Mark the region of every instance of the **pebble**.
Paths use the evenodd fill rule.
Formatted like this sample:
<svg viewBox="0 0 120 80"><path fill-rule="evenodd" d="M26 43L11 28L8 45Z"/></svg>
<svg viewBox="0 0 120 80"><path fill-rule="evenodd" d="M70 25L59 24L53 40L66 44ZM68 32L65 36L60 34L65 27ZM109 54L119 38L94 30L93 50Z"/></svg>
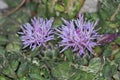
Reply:
<svg viewBox="0 0 120 80"><path fill-rule="evenodd" d="M98 4L99 0L85 0L85 1L82 8L81 8L80 12L82 13L86 12L91 13L97 12L98 10Z"/></svg>
<svg viewBox="0 0 120 80"><path fill-rule="evenodd" d="M3 0L0 0L0 16L8 7L7 3Z"/></svg>

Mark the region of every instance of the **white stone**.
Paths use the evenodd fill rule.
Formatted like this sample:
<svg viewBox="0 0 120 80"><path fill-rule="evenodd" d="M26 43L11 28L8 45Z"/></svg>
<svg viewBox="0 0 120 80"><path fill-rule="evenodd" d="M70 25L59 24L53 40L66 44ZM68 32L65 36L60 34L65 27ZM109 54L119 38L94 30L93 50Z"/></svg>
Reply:
<svg viewBox="0 0 120 80"><path fill-rule="evenodd" d="M84 4L80 11L81 13L85 12L92 13L96 12L98 9L98 4L99 0L85 0Z"/></svg>
<svg viewBox="0 0 120 80"><path fill-rule="evenodd" d="M0 0L0 10L8 8L8 5L2 0Z"/></svg>

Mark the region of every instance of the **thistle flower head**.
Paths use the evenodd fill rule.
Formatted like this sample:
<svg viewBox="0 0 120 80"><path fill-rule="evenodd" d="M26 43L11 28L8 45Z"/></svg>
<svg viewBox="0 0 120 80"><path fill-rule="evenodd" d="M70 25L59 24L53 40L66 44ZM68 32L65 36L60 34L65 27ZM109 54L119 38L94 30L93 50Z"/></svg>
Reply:
<svg viewBox="0 0 120 80"><path fill-rule="evenodd" d="M63 27L60 28L56 30L59 32L58 36L63 40L60 42L60 46L61 46L65 47L60 51L62 52L67 49L70 48L74 49L72 50L74 51L78 51L80 55L86 54L85 53L85 51L86 49L92 53L93 53L93 52L92 48L97 45L97 42L95 42L96 38L100 36L98 35L97 30L94 30L94 29L97 23L97 20L96 22L86 21L84 19L83 15L79 15L79 18L75 20L68 21L63 19L63 20L65 24L61 26Z"/></svg>
<svg viewBox="0 0 120 80"><path fill-rule="evenodd" d="M21 25L22 32L19 32L19 34L23 35L21 37L22 43L23 41L24 48L29 46L33 51L37 46L45 46L45 44L49 41L54 39L53 32L53 30L51 28L53 22L53 18L52 18L49 20L41 18L36 18L35 16L32 20L31 18L31 24L29 23L27 23L22 26Z"/></svg>

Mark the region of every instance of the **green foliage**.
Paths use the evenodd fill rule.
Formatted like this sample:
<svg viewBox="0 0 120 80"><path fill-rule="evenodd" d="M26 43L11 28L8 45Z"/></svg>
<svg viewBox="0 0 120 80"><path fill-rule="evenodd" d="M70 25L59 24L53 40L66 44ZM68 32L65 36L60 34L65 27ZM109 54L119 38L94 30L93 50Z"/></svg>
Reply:
<svg viewBox="0 0 120 80"><path fill-rule="evenodd" d="M52 27L56 27L56 25L60 25L62 24L61 17L62 17L69 20L78 16L78 13L80 9L84 2L84 0L29 0L32 2L26 2L20 9L8 16L4 16L0 15L0 80L120 80L120 76L119 78L120 72L120 38L119 36L116 40L109 44L107 44L103 46L96 46L94 49L94 56L90 55L88 55L88 53L82 57L77 54L77 52L73 53L71 49L66 50L64 53L60 53L60 49L56 43L60 40L52 41L50 42L48 46L45 47L47 48L39 47L32 51L28 48L24 49L22 49L22 44L20 40L20 36L17 32L21 31L20 30L20 26L25 23L30 21L31 17L36 16L38 16L46 18L54 17L55 21L53 25L55 25ZM115 13L117 9L119 4L119 0L99 0L101 1L98 12L94 13L84 13L86 18L86 19L99 20L98 26L96 27L101 27L100 31L101 35L103 33L114 33L119 32L120 22L120 14L116 13L115 17L112 17ZM19 5L22 0L17 0L13 1L9 0L5 0L9 6L9 10L5 12L10 12L11 10L12 9Z"/></svg>

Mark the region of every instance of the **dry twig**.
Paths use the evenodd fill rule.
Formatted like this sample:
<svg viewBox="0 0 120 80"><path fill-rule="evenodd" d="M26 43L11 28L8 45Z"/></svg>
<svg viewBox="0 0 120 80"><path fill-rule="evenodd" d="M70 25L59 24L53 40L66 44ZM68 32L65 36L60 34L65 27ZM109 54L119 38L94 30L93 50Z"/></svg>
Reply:
<svg viewBox="0 0 120 80"><path fill-rule="evenodd" d="M26 1L27 0L22 0L22 1L17 7L10 11L3 14L3 16L8 16L12 14L18 10L23 6Z"/></svg>
<svg viewBox="0 0 120 80"><path fill-rule="evenodd" d="M110 17L110 21L114 21L115 19L116 14L117 15L120 10L120 4L119 4L113 15Z"/></svg>

